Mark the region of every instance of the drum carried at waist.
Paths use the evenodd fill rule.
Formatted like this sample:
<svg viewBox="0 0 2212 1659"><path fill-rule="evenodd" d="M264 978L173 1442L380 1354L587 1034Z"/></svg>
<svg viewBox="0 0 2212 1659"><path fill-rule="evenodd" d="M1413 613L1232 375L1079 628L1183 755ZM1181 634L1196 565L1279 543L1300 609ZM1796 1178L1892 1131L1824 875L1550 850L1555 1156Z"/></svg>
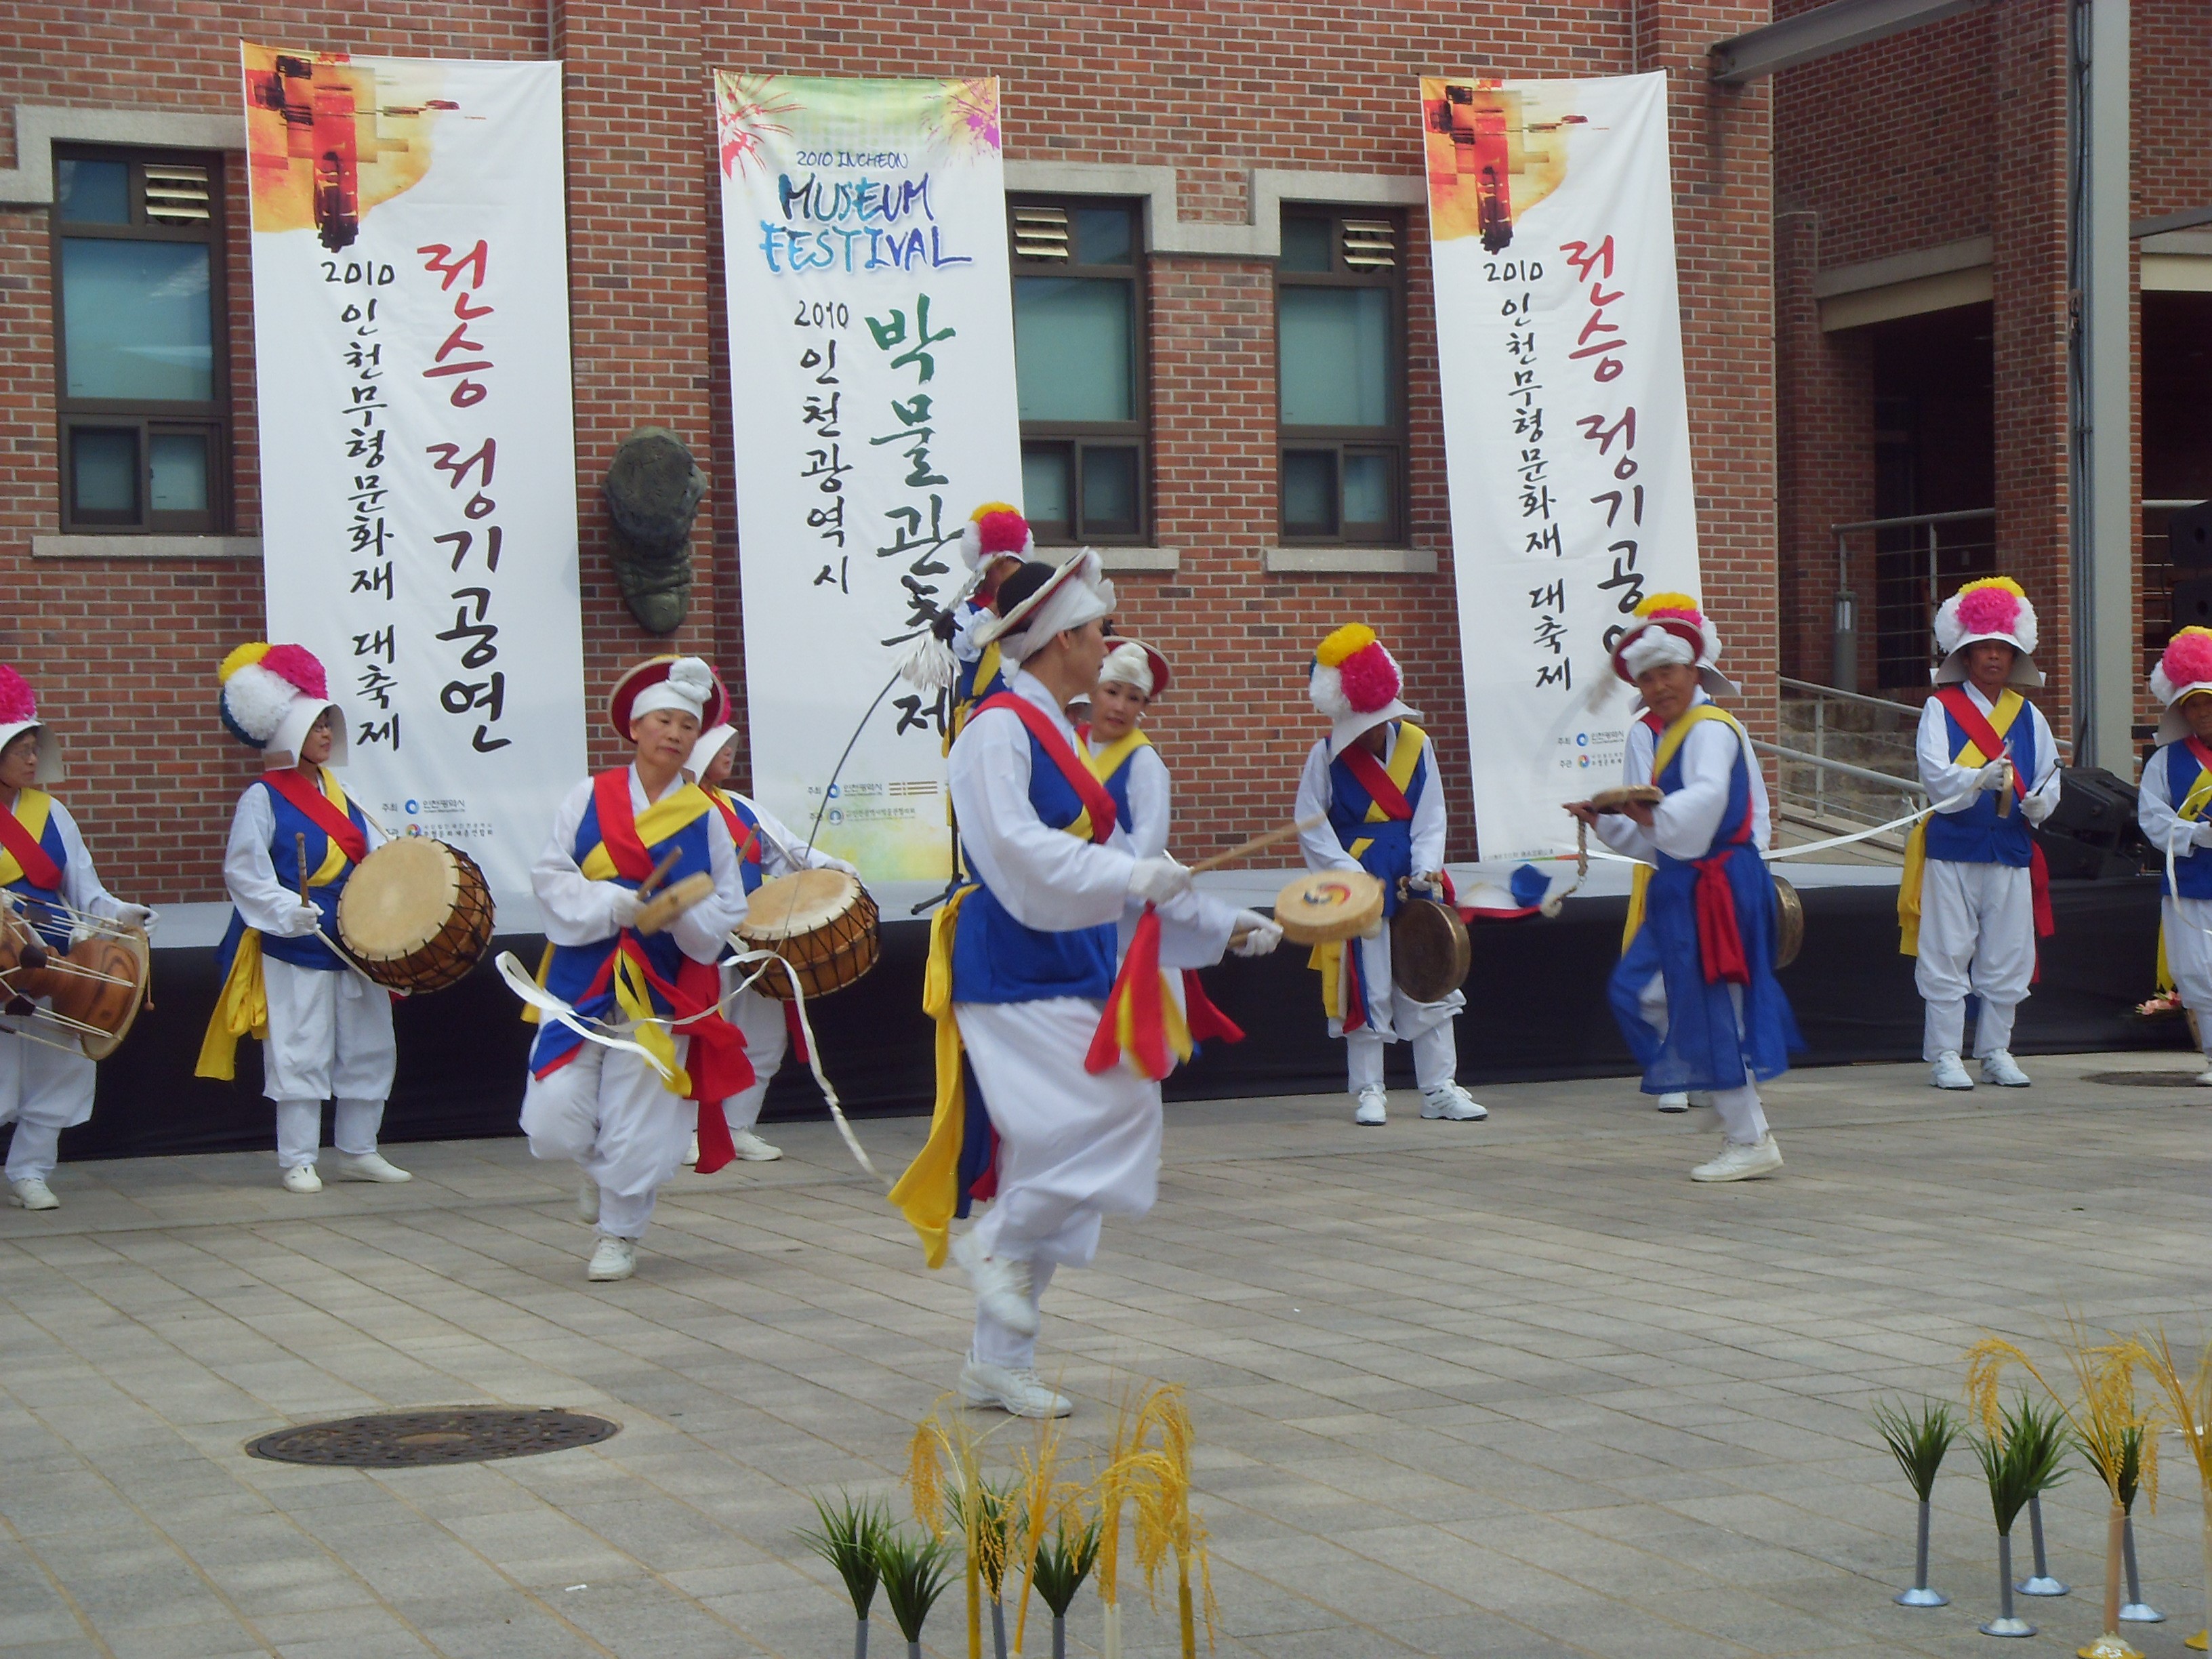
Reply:
<svg viewBox="0 0 2212 1659"><path fill-rule="evenodd" d="M734 933L744 949L771 951L781 963L768 964L754 988L777 1000L793 1000L793 973L807 1000L822 996L855 982L875 966L880 951L878 908L855 878L840 870L818 867L765 880L749 897L747 914Z"/></svg>
<svg viewBox="0 0 2212 1659"><path fill-rule="evenodd" d="M1314 945L1375 935L1381 925L1384 896L1381 881L1365 872L1330 870L1307 872L1291 879L1278 894L1273 915L1285 938L1296 943Z"/></svg>
<svg viewBox="0 0 2212 1659"><path fill-rule="evenodd" d="M134 926L80 917L79 933L65 953L51 948L19 915L7 912L0 919L0 1012L52 1030L54 1042L65 1048L75 1037L87 1057L97 1061L111 1055L126 1036L146 1000L150 982L150 952L146 933Z"/></svg>
<svg viewBox="0 0 2212 1659"><path fill-rule="evenodd" d="M434 992L456 984L482 961L493 935L494 908L487 882L473 860L456 847L427 837L407 837L385 842L368 854L353 872L339 898L337 925L341 942L365 975L378 984L405 993Z"/></svg>

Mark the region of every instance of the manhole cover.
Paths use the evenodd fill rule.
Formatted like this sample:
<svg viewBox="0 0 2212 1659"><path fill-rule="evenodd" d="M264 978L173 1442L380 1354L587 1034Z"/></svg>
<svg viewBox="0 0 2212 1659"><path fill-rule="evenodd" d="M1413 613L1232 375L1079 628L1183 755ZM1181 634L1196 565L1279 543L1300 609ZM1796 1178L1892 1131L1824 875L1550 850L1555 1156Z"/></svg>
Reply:
<svg viewBox="0 0 2212 1659"><path fill-rule="evenodd" d="M2086 1074L2085 1081L2110 1085L2164 1088L2193 1088L2198 1086L2199 1071L2117 1071ZM2212 1098L2212 1092L2208 1092L2208 1098Z"/></svg>
<svg viewBox="0 0 2212 1659"><path fill-rule="evenodd" d="M534 1455L594 1443L617 1433L619 1425L604 1419L556 1409L520 1409L489 1407L386 1413L294 1426L251 1440L246 1449L253 1456L293 1463L356 1468L391 1468L486 1461Z"/></svg>

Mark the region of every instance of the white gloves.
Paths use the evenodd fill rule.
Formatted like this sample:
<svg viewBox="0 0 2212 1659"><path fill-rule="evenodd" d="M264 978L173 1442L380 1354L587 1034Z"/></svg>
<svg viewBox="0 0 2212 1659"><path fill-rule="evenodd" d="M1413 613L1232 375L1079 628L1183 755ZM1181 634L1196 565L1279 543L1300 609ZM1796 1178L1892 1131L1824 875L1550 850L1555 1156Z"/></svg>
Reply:
<svg viewBox="0 0 2212 1659"><path fill-rule="evenodd" d="M635 890L617 886L610 903L609 916L611 924L618 930L630 927L635 922L643 904Z"/></svg>
<svg viewBox="0 0 2212 1659"><path fill-rule="evenodd" d="M2212 821L2203 821L2189 827L2191 842L2197 847L2212 847Z"/></svg>
<svg viewBox="0 0 2212 1659"><path fill-rule="evenodd" d="M1441 899L1442 894L1442 879L1440 872L1416 871L1408 878L1409 886L1413 890L1424 891Z"/></svg>
<svg viewBox="0 0 2212 1659"><path fill-rule="evenodd" d="M2002 757L1987 762L1977 774L1975 787L1979 791L1992 791L2009 787L2009 763Z"/></svg>
<svg viewBox="0 0 2212 1659"><path fill-rule="evenodd" d="M273 931L281 938L291 939L308 937L315 933L322 925L320 911L312 904L301 903L294 906L284 913L279 924Z"/></svg>
<svg viewBox="0 0 2212 1659"><path fill-rule="evenodd" d="M860 873L855 865L848 861L830 855L816 853L813 856L815 866L836 870L859 880Z"/></svg>
<svg viewBox="0 0 2212 1659"><path fill-rule="evenodd" d="M1232 928L1231 953L1240 957L1251 958L1270 954L1282 941L1284 935L1279 925L1255 910L1244 909L1237 914Z"/></svg>
<svg viewBox="0 0 2212 1659"><path fill-rule="evenodd" d="M1131 896L1157 906L1192 890L1191 872L1170 858L1141 858L1135 860L1127 890Z"/></svg>
<svg viewBox="0 0 2212 1659"><path fill-rule="evenodd" d="M125 902L116 901L117 920L125 925L136 927L151 934L158 922L158 913L151 907Z"/></svg>

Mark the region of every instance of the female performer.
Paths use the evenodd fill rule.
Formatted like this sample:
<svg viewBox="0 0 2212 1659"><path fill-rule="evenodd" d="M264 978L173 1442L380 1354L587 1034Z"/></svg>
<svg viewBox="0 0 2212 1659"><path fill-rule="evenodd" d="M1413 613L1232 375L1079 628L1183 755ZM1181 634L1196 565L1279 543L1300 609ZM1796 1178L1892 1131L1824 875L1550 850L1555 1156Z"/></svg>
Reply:
<svg viewBox="0 0 2212 1659"><path fill-rule="evenodd" d="M2200 1040L2206 1045L2206 1066L2196 1081L2212 1086L2212 629L2187 626L2173 635L2149 679L2149 690L2166 708L2157 733L2160 746L2142 769L2137 814L2143 833L2161 857L2161 957L2183 1005L2197 1018Z"/></svg>

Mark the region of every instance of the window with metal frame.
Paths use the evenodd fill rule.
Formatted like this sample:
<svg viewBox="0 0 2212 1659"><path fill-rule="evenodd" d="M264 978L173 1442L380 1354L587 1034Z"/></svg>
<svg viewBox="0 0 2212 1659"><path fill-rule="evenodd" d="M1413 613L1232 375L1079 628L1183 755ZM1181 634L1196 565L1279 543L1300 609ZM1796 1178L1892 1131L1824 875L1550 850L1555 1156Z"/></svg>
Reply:
<svg viewBox="0 0 2212 1659"><path fill-rule="evenodd" d="M1285 207L1276 283L1278 356L1280 534L1285 543L1398 545L1404 540L1406 481L1403 219L1376 210Z"/></svg>
<svg viewBox="0 0 2212 1659"><path fill-rule="evenodd" d="M1040 544L1142 544L1149 533L1149 445L1140 211L1133 202L1018 197L1009 199L1009 216L1024 513Z"/></svg>
<svg viewBox="0 0 2212 1659"><path fill-rule="evenodd" d="M230 477L222 155L212 154L56 146L52 246L60 497L63 530L84 532L214 533L228 527Z"/></svg>

